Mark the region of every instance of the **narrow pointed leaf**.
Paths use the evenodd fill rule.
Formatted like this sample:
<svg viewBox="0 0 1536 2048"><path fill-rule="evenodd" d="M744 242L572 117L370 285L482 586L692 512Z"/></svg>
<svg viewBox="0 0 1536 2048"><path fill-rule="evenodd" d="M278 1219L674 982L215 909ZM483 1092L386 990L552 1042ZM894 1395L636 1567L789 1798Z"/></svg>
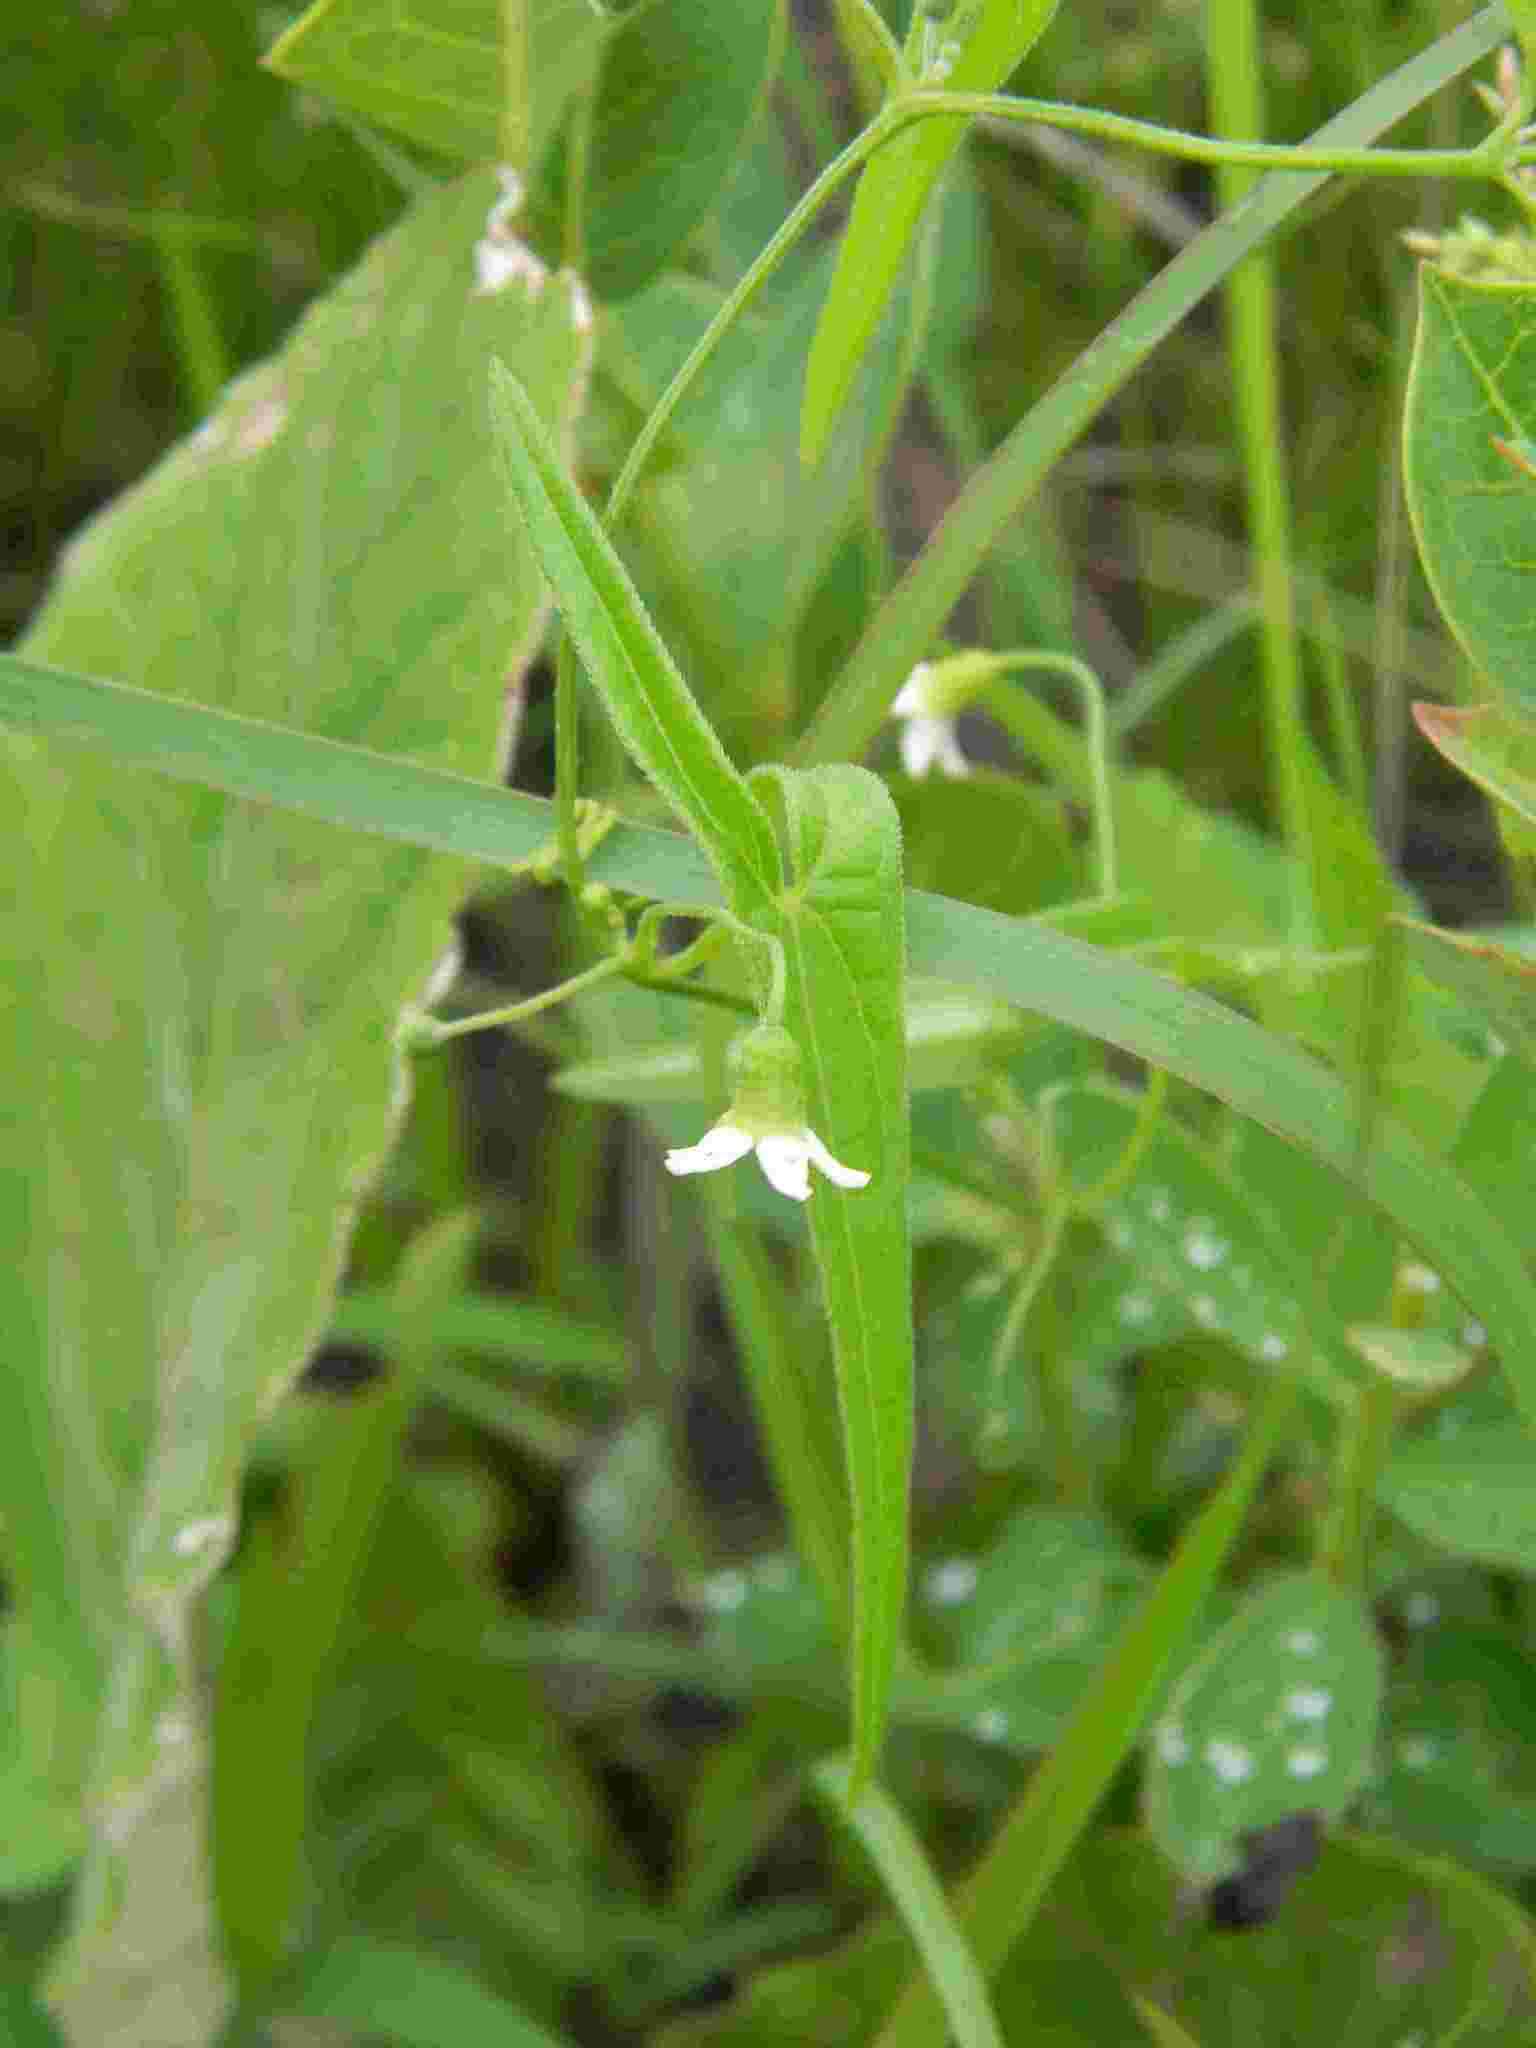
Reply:
<svg viewBox="0 0 1536 2048"><path fill-rule="evenodd" d="M906 1593L913 1409L910 1257L906 1213L909 1149L903 1009L904 947L899 825L892 801L877 777L847 766L777 776L784 798L793 874L781 925L788 979L785 1020L803 1050L810 1123L837 1158L872 1175L868 1187L847 1193L821 1185L810 1217L832 1336L852 1513L854 1782L860 1788L874 1771L887 1709Z"/></svg>
<svg viewBox="0 0 1536 2048"><path fill-rule="evenodd" d="M954 1917L942 1885L918 1839L895 1804L876 1786L854 1797L848 1766L840 1760L826 1760L814 1768L815 1782L865 1848L912 1935L946 2015L957 2048L1002 2048L1003 2038L990 2005L986 1983Z"/></svg>
<svg viewBox="0 0 1536 2048"><path fill-rule="evenodd" d="M696 834L725 884L727 897L742 915L765 905L776 885L778 864L768 820L743 778L737 773L682 678L601 526L564 466L526 391L505 365L495 364L492 375L492 409L509 489L586 668L628 750Z"/></svg>
<svg viewBox="0 0 1536 2048"><path fill-rule="evenodd" d="M830 290L807 365L801 429L801 456L806 469L817 466L891 296L934 187L965 134L964 119L931 118L909 127L878 153L861 177ZM929 81L956 92L988 92L1000 89L1047 25L1058 0L983 0L979 8L957 8L949 23L934 22L935 37L953 34L960 46L943 75ZM959 23L963 15L973 16L968 29Z"/></svg>

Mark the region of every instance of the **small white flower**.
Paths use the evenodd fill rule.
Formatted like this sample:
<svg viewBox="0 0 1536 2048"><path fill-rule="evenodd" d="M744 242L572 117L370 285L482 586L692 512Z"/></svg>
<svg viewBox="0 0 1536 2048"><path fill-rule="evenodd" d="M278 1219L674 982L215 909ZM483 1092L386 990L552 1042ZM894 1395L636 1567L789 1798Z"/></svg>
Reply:
<svg viewBox="0 0 1536 2048"><path fill-rule="evenodd" d="M813 1163L822 1174L843 1188L856 1189L869 1184L869 1174L839 1163L810 1128L767 1133L757 1137L726 1120L713 1126L695 1146L668 1151L664 1162L669 1172L680 1176L717 1170L733 1164L755 1149L761 1169L776 1191L798 1202L808 1201L811 1191L809 1168Z"/></svg>
<svg viewBox="0 0 1536 2048"><path fill-rule="evenodd" d="M840 1164L806 1123L799 1048L783 1026L762 1024L742 1034L732 1045L730 1058L737 1085L732 1106L695 1146L668 1151L664 1165L675 1175L714 1171L733 1164L755 1149L762 1171L776 1191L798 1202L808 1201L811 1191L809 1168L814 1164L822 1174L844 1189L867 1186L870 1174Z"/></svg>
<svg viewBox="0 0 1536 2048"><path fill-rule="evenodd" d="M890 715L904 724L899 743L903 767L913 779L923 779L935 763L948 778L964 778L971 769L958 741L954 719L935 706L930 690L934 665L925 661L914 668L890 706Z"/></svg>

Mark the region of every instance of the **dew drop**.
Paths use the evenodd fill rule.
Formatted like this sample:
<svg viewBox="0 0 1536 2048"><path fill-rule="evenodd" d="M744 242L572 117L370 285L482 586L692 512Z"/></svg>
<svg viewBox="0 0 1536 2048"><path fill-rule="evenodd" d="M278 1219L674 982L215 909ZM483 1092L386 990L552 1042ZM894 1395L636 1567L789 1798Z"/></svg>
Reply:
<svg viewBox="0 0 1536 2048"><path fill-rule="evenodd" d="M1298 1628L1288 1633L1284 1639L1284 1647L1295 1655L1313 1655L1321 1645L1317 1632L1308 1628Z"/></svg>
<svg viewBox="0 0 1536 2048"><path fill-rule="evenodd" d="M1156 1752L1160 1762L1169 1767L1177 1767L1186 1761L1190 1753L1188 1739L1183 1729L1176 1722L1164 1721L1157 1728L1155 1739Z"/></svg>
<svg viewBox="0 0 1536 2048"><path fill-rule="evenodd" d="M1009 1727L1009 1717L1002 1708L990 1707L979 1712L974 1718L972 1725L974 1731L983 1741L1000 1742L1006 1737Z"/></svg>
<svg viewBox="0 0 1536 2048"><path fill-rule="evenodd" d="M1320 1748L1307 1746L1293 1749L1287 1755L1285 1768L1288 1774L1296 1778L1305 1779L1315 1777L1326 1768L1328 1760L1326 1752Z"/></svg>
<svg viewBox="0 0 1536 2048"><path fill-rule="evenodd" d="M1210 1329L1218 1328L1221 1321L1220 1310L1214 1298L1207 1294L1200 1294L1192 1298L1190 1306L1195 1319L1203 1328Z"/></svg>
<svg viewBox="0 0 1536 2048"><path fill-rule="evenodd" d="M1441 1286L1440 1275L1430 1267L1420 1262L1410 1261L1401 1266L1398 1275L1399 1284L1408 1291L1427 1296L1438 1292Z"/></svg>
<svg viewBox="0 0 1536 2048"><path fill-rule="evenodd" d="M1201 1271L1211 1271L1220 1266L1227 1257L1230 1248L1227 1242L1219 1237L1207 1219L1199 1218L1192 1223L1183 1241L1184 1254L1190 1265Z"/></svg>
<svg viewBox="0 0 1536 2048"><path fill-rule="evenodd" d="M1292 1718L1309 1722L1320 1721L1326 1718L1333 1703L1332 1694L1326 1688L1298 1688L1288 1694L1285 1701L1285 1710Z"/></svg>
<svg viewBox="0 0 1536 2048"><path fill-rule="evenodd" d="M1121 1321L1133 1326L1143 1326L1152 1320L1155 1311L1153 1302L1147 1294L1138 1292L1123 1296L1118 1303L1118 1313Z"/></svg>
<svg viewBox="0 0 1536 2048"><path fill-rule="evenodd" d="M1217 1737L1206 1744L1204 1752L1205 1760L1216 1775L1223 1783L1232 1785L1241 1784L1253 1776L1255 1768L1254 1756L1244 1745Z"/></svg>
<svg viewBox="0 0 1536 2048"><path fill-rule="evenodd" d="M1397 1745L1397 1755L1404 1767L1413 1771L1421 1771L1427 1769L1437 1760L1438 1746L1431 1738L1424 1736L1412 1736L1402 1739Z"/></svg>
<svg viewBox="0 0 1536 2048"><path fill-rule="evenodd" d="M173 1541L175 1552L182 1557L192 1557L230 1536L232 1526L229 1517L222 1515L213 1515L186 1523L176 1531Z"/></svg>
<svg viewBox="0 0 1536 2048"><path fill-rule="evenodd" d="M1147 1214L1155 1223L1164 1224L1170 1219L1172 1212L1171 1200L1167 1190L1155 1186L1147 1191L1145 1201Z"/></svg>
<svg viewBox="0 0 1536 2048"><path fill-rule="evenodd" d="M1412 1628L1425 1628L1434 1624L1440 1617L1440 1602L1433 1593L1420 1589L1408 1594L1403 1603L1403 1613L1406 1623Z"/></svg>
<svg viewBox="0 0 1536 2048"><path fill-rule="evenodd" d="M1259 1350L1261 1358L1268 1362L1279 1362L1288 1356L1289 1345L1286 1339L1274 1332L1266 1332L1260 1341Z"/></svg>
<svg viewBox="0 0 1536 2048"><path fill-rule="evenodd" d="M925 1581L928 1599L935 1605L948 1606L963 1603L974 1594L978 1580L978 1567L973 1559L958 1557L942 1561L930 1568Z"/></svg>
<svg viewBox="0 0 1536 2048"><path fill-rule="evenodd" d="M748 1586L745 1574L735 1568L713 1574L704 1581L700 1591L701 1602L711 1613L724 1614L740 1609L747 1597Z"/></svg>

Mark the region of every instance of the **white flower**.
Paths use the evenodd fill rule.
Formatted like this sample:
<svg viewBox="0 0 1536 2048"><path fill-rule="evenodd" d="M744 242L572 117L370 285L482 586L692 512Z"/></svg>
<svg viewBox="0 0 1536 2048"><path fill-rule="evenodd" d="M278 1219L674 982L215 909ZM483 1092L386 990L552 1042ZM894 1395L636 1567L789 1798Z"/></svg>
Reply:
<svg viewBox="0 0 1536 2048"><path fill-rule="evenodd" d="M971 767L959 745L953 718L936 706L930 687L934 673L932 664L924 661L915 667L891 704L890 715L904 723L899 746L904 769L914 779L923 779L935 762L946 777L962 778L968 775Z"/></svg>
<svg viewBox="0 0 1536 2048"><path fill-rule="evenodd" d="M756 1136L729 1121L714 1125L695 1146L668 1151L664 1162L669 1172L680 1176L717 1170L737 1162L754 1149L763 1172L776 1191L798 1202L808 1201L811 1191L809 1167L814 1164L821 1173L841 1187L855 1190L868 1184L871 1175L837 1162L814 1132L805 1126L796 1131L775 1131Z"/></svg>

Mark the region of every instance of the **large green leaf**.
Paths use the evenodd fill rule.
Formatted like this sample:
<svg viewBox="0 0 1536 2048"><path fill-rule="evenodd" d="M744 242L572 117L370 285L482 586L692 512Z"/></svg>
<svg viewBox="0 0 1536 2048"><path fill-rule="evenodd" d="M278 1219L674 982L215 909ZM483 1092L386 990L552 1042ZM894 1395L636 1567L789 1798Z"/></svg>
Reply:
<svg viewBox="0 0 1536 2048"><path fill-rule="evenodd" d="M411 849L385 855L329 829L12 737L3 753L15 984L7 1004L7 1204L34 1221L4 1279L11 1362L0 1383L6 1566L37 1654L28 1678L54 1683L61 1711L11 1767L66 1805L84 1800L93 1838L53 1999L77 2042L170 2045L203 2040L223 1999L199 1835L204 1741L190 1667L192 1602L230 1549L235 1488L254 1425L300 1365L326 1316L351 1212L396 1124L406 1092L392 1032L444 953L462 869ZM493 347L518 363L553 431L566 432L585 347L565 288L477 293L472 252L497 188L485 175L426 199L305 322L284 355L243 379L208 426L79 539L27 649L40 660L109 668L160 693L141 700L165 712L191 696L462 769L492 771L505 744L505 682L531 650L543 609L527 545L509 534L484 419L484 378ZM82 1698L102 1707L92 1759L78 1732Z"/></svg>
<svg viewBox="0 0 1536 2048"><path fill-rule="evenodd" d="M1421 732L1448 759L1498 803L1509 808L1525 825L1536 825L1536 723L1523 708L1510 704L1492 704L1461 709L1419 703L1414 713Z"/></svg>
<svg viewBox="0 0 1536 2048"><path fill-rule="evenodd" d="M1304 1808L1336 1816L1356 1794L1370 1761L1380 1703L1382 1658L1364 1603L1315 1573L1287 1575L1252 1595L1178 1682L1156 1728L1145 1786L1146 1815L1153 1838L1187 1878L1206 1883L1230 1874L1242 1864L1242 1839Z"/></svg>
<svg viewBox="0 0 1536 2048"><path fill-rule="evenodd" d="M1455 1554L1526 1573L1536 1573L1536 1447L1527 1431L1513 1424L1488 1423L1443 1437L1428 1433L1399 1446L1378 1483L1377 1498L1427 1540Z"/></svg>
<svg viewBox="0 0 1536 2048"><path fill-rule="evenodd" d="M599 297L614 300L638 291L664 266L708 213L734 167L776 64L783 23L782 0L693 0L687 5L642 6L632 10L604 51L591 118L591 134L585 169L584 273Z"/></svg>
<svg viewBox="0 0 1536 2048"><path fill-rule="evenodd" d="M317 0L272 48L265 62L280 76L462 164L507 161L524 171L543 156L568 102L590 79L608 29L601 10L582 0L427 0Z"/></svg>
<svg viewBox="0 0 1536 2048"><path fill-rule="evenodd" d="M1536 430L1536 283L1529 278L1471 277L1434 263L1421 269L1419 324L1406 407L1404 481L1420 554L1437 601L1469 655L1507 697L1527 705L1536 704L1536 605L1536 480L1499 448L1529 441Z"/></svg>

